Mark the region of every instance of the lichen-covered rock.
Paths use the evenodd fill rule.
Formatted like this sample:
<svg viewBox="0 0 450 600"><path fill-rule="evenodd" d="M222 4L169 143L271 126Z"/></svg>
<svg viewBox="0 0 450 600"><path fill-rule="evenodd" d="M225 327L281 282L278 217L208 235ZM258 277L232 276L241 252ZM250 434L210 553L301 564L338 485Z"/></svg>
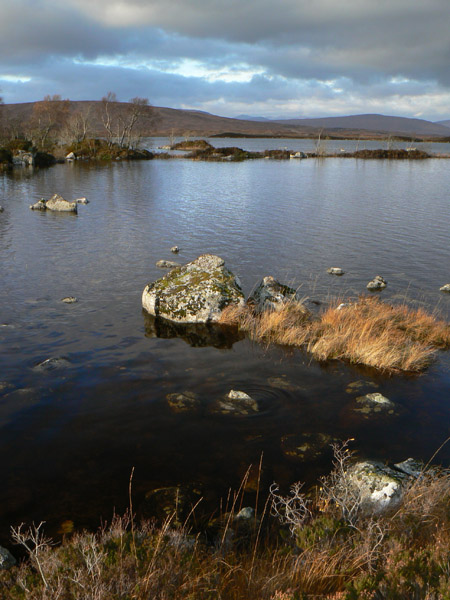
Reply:
<svg viewBox="0 0 450 600"><path fill-rule="evenodd" d="M239 281L224 265L223 259L214 255L204 254L188 264L173 269L162 278L147 285L142 296L142 306L151 315L161 317L168 320L180 323L209 323L218 321L224 308L231 304L244 305L244 296Z"/></svg>
<svg viewBox="0 0 450 600"><path fill-rule="evenodd" d="M262 312L266 310L279 310L288 302L294 300L298 300L296 290L279 282L273 276L266 276L262 280L248 299L247 303L252 306L253 306L256 312Z"/></svg>
<svg viewBox="0 0 450 600"><path fill-rule="evenodd" d="M364 461L357 463L348 469L346 473L348 484L358 491L360 496L361 508L364 513L369 514L379 514L398 505L401 499L404 485L408 479L406 475L398 471L392 469L379 462L373 461Z"/></svg>
<svg viewBox="0 0 450 600"><path fill-rule="evenodd" d="M56 211L61 212L77 212L77 202L70 202L66 200L58 194L54 194L50 199L46 201L45 205L48 210Z"/></svg>
<svg viewBox="0 0 450 600"><path fill-rule="evenodd" d="M377 275L374 279L367 284L366 288L373 291L376 290L380 290L385 288L387 284L386 280L381 276Z"/></svg>

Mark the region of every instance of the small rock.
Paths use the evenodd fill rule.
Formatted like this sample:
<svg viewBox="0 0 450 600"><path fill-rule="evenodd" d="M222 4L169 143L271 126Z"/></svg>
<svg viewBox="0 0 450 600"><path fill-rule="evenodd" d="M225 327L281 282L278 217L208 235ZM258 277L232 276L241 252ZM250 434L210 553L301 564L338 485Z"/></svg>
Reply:
<svg viewBox="0 0 450 600"><path fill-rule="evenodd" d="M193 392L188 391L183 393L171 393L166 395L167 401L171 409L175 412L185 412L193 410L197 410L200 406L200 402L197 395Z"/></svg>
<svg viewBox="0 0 450 600"><path fill-rule="evenodd" d="M176 262L164 260L160 260L156 262L156 266L160 268L175 268L180 266L180 264Z"/></svg>
<svg viewBox="0 0 450 600"><path fill-rule="evenodd" d="M89 203L89 199L88 201L86 197L79 197L81 198L77 198L74 202L78 203L76 204L81 204L85 205Z"/></svg>
<svg viewBox="0 0 450 600"><path fill-rule="evenodd" d="M39 201L29 207L32 210L42 210L40 211L46 210L46 204L44 199L40 199Z"/></svg>
<svg viewBox="0 0 450 600"><path fill-rule="evenodd" d="M400 471L408 475L412 476L416 478L420 476L424 471L424 464L420 461L418 461L412 458L409 458L404 461L394 464L394 467Z"/></svg>
<svg viewBox="0 0 450 600"><path fill-rule="evenodd" d="M339 311L352 306L352 303L341 303L337 306L336 310L340 310Z"/></svg>
<svg viewBox="0 0 450 600"><path fill-rule="evenodd" d="M76 154L75 156L74 152L70 152L65 156L65 160L69 161L73 161L76 160Z"/></svg>
<svg viewBox="0 0 450 600"><path fill-rule="evenodd" d="M61 299L61 301L67 304L75 303L78 302L77 298L72 296L68 296Z"/></svg>
<svg viewBox="0 0 450 600"><path fill-rule="evenodd" d="M0 569L5 570L10 568L16 564L16 560L9 551L5 548L0 546Z"/></svg>
<svg viewBox="0 0 450 600"><path fill-rule="evenodd" d="M252 398L246 393L241 391L231 390L227 396L219 400L218 401L213 408L213 412L217 413L238 415L243 416L259 412L259 407L257 401Z"/></svg>
<svg viewBox="0 0 450 600"><path fill-rule="evenodd" d="M0 205L0 213L4 212L4 208Z"/></svg>
<svg viewBox="0 0 450 600"><path fill-rule="evenodd" d="M255 510L251 507L243 507L235 517L235 519L249 520L254 518L255 514Z"/></svg>
<svg viewBox="0 0 450 600"><path fill-rule="evenodd" d="M296 290L286 285L281 283L271 276L265 276L248 299L247 303L252 306L258 312L262 312L268 310L279 310L287 303L291 301L299 301ZM305 308L305 315L309 314L309 311Z"/></svg>
<svg viewBox="0 0 450 600"><path fill-rule="evenodd" d="M180 252L180 248L177 246L173 246L170 250L171 252L176 254Z"/></svg>
<svg viewBox="0 0 450 600"><path fill-rule="evenodd" d="M297 392L304 391L304 388L296 384L291 382L284 377L278 377L274 376L269 378L268 378L267 382L271 387L280 389L291 392Z"/></svg>
<svg viewBox="0 0 450 600"><path fill-rule="evenodd" d="M51 357L38 364L34 368L35 370L46 371L50 371L56 369L65 367L70 366L70 362L66 359L62 357Z"/></svg>
<svg viewBox="0 0 450 600"><path fill-rule="evenodd" d="M341 276L345 273L341 268L337 267L331 267L327 269L327 273L339 276Z"/></svg>
<svg viewBox="0 0 450 600"><path fill-rule="evenodd" d="M441 290L439 291L446 292L450 293L450 283L446 284L439 289Z"/></svg>
<svg viewBox="0 0 450 600"><path fill-rule="evenodd" d="M391 401L378 392L375 393L371 393L356 398L356 403L358 406L353 409L354 411L362 414L367 417L374 413L383 413L392 415L396 414L396 405Z"/></svg>
<svg viewBox="0 0 450 600"><path fill-rule="evenodd" d="M385 288L387 284L387 283L383 277L379 275L377 275L374 279L367 284L367 289L372 290L380 290Z"/></svg>
<svg viewBox="0 0 450 600"><path fill-rule="evenodd" d="M375 382L369 381L358 380L348 384L346 390L344 390L348 393L352 393L363 389L369 387L377 388L379 384L373 383Z"/></svg>

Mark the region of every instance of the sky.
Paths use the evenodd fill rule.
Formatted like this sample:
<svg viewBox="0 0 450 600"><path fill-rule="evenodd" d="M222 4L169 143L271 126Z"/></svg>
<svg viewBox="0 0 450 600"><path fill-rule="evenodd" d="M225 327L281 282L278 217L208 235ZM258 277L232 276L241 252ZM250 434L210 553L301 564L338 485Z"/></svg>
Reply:
<svg viewBox="0 0 450 600"><path fill-rule="evenodd" d="M99 100L112 90L120 101L143 96L154 106L200 110L227 117L244 114L269 118L301 118L373 113L437 120L450 119L450 0L62 0L0 0L0 93L5 103L31 102L56 94L74 100Z"/></svg>

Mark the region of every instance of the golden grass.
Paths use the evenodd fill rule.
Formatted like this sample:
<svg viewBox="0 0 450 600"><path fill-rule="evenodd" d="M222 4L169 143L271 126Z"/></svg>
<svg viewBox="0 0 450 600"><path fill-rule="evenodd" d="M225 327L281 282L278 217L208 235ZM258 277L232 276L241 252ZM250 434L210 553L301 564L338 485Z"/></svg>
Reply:
<svg viewBox="0 0 450 600"><path fill-rule="evenodd" d="M221 323L236 326L253 340L264 343L306 348L317 360L339 359L388 371L418 372L426 368L435 355L437 350L450 348L450 325L421 309L413 309L403 305L392 305L374 297L363 297L339 310L337 301L314 319L304 306L297 302L286 303L279 311L267 311L257 315L250 307L227 307L222 316Z"/></svg>

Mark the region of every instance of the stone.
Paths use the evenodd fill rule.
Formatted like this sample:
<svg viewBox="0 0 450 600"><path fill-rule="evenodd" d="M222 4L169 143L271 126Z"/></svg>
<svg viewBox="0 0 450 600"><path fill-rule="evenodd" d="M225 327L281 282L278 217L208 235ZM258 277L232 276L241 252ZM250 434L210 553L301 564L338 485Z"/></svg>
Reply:
<svg viewBox="0 0 450 600"><path fill-rule="evenodd" d="M45 202L45 207L49 210L61 212L72 212L77 213L77 202L69 202L62 197L58 194L54 194L50 199Z"/></svg>
<svg viewBox="0 0 450 600"><path fill-rule="evenodd" d="M236 519L249 520L253 519L255 516L255 510L251 507L243 507L239 512L234 518Z"/></svg>
<svg viewBox="0 0 450 600"><path fill-rule="evenodd" d="M65 156L65 160L69 161L73 161L76 160L77 157L76 156L74 153L75 152L70 152Z"/></svg>
<svg viewBox="0 0 450 600"><path fill-rule="evenodd" d="M396 469L412 477L417 478L423 474L425 469L425 465L420 461L416 460L412 458L409 458L399 463L395 463L394 466Z"/></svg>
<svg viewBox="0 0 450 600"><path fill-rule="evenodd" d="M61 301L67 304L70 304L78 302L77 298L72 296L68 296L61 299Z"/></svg>
<svg viewBox="0 0 450 600"><path fill-rule="evenodd" d="M362 511L366 514L379 514L397 506L402 499L403 486L409 478L406 475L400 472L390 468L379 462L375 461L363 461L355 464L346 471L346 476L348 479L348 484L359 493Z"/></svg>
<svg viewBox="0 0 450 600"><path fill-rule="evenodd" d="M194 508L199 502L203 496L202 491L192 484L179 485L154 489L146 494L141 509L144 518L150 518L155 517L161 522L166 522L169 518L171 526L178 526L183 525L191 514Z"/></svg>
<svg viewBox="0 0 450 600"><path fill-rule="evenodd" d="M357 380L347 384L347 387L345 391L348 393L353 393L364 389L369 387L376 388L379 386L376 383L371 381Z"/></svg>
<svg viewBox="0 0 450 600"><path fill-rule="evenodd" d="M259 407L257 401L243 391L231 390L227 396L218 400L213 407L213 412L223 414L229 414L241 416L245 416L250 414L259 412Z"/></svg>
<svg viewBox="0 0 450 600"><path fill-rule="evenodd" d="M341 276L345 273L341 268L337 267L331 267L327 269L327 273L339 276Z"/></svg>
<svg viewBox="0 0 450 600"><path fill-rule="evenodd" d="M446 292L450 293L450 283L446 284L444 286L440 287L440 291L445 292Z"/></svg>
<svg viewBox="0 0 450 600"><path fill-rule="evenodd" d="M273 376L268 378L267 382L271 387L283 390L290 392L301 392L306 390L298 385L289 381L289 380L282 376L281 377Z"/></svg>
<svg viewBox="0 0 450 600"><path fill-rule="evenodd" d="M5 548L0 546L0 568L1 570L5 570L10 568L16 564L16 560L9 551Z"/></svg>
<svg viewBox="0 0 450 600"><path fill-rule="evenodd" d="M244 297L239 280L224 265L223 259L215 255L205 254L193 261L183 266L174 268L162 278L147 285L143 291L142 300L142 306L149 314L179 323L211 323L216 322L220 319L223 309L230 305L244 305Z"/></svg>
<svg viewBox="0 0 450 600"><path fill-rule="evenodd" d="M44 199L42 198L37 202L29 207L32 210L39 210L43 211L46 210L46 203Z"/></svg>
<svg viewBox="0 0 450 600"><path fill-rule="evenodd" d="M165 395L170 408L175 412L184 412L196 410L200 407L200 401L197 395L193 392L188 391L183 393L172 393Z"/></svg>
<svg viewBox="0 0 450 600"><path fill-rule="evenodd" d="M35 370L44 371L49 371L70 366L70 362L66 358L62 357L51 357L38 364L34 368Z"/></svg>
<svg viewBox="0 0 450 600"><path fill-rule="evenodd" d="M156 262L156 266L160 268L168 268L170 269L181 266L180 263L179 263L172 261L164 260L160 260Z"/></svg>
<svg viewBox="0 0 450 600"><path fill-rule="evenodd" d="M281 447L284 454L288 457L303 461L317 460L327 453L332 454L331 443L338 441L327 434L319 433L301 433L299 434L292 434L286 435L281 438Z"/></svg>
<svg viewBox="0 0 450 600"><path fill-rule="evenodd" d="M173 246L170 250L171 252L176 254L180 252L180 248L177 246Z"/></svg>
<svg viewBox="0 0 450 600"><path fill-rule="evenodd" d="M74 200L77 204L87 205L89 202L89 201L86 197L81 197Z"/></svg>
<svg viewBox="0 0 450 600"><path fill-rule="evenodd" d="M374 413L383 413L392 415L396 414L396 407L395 403L391 401L380 393L377 392L371 393L356 398L356 402L357 406L353 410L366 416L367 417Z"/></svg>
<svg viewBox="0 0 450 600"><path fill-rule="evenodd" d="M367 289L372 290L380 290L385 288L387 284L386 280L381 276L377 275L374 279L367 284Z"/></svg>
<svg viewBox="0 0 450 600"><path fill-rule="evenodd" d="M352 307L354 305L351 303L341 303L337 306L336 310L344 310L344 309Z"/></svg>
<svg viewBox="0 0 450 600"><path fill-rule="evenodd" d="M273 276L266 276L262 280L248 299L247 303L252 306L253 306L256 312L262 312L266 310L279 310L287 303L291 301L298 301L296 290L278 282Z"/></svg>
<svg viewBox="0 0 450 600"><path fill-rule="evenodd" d="M4 208L0 205L0 213L4 212Z"/></svg>

